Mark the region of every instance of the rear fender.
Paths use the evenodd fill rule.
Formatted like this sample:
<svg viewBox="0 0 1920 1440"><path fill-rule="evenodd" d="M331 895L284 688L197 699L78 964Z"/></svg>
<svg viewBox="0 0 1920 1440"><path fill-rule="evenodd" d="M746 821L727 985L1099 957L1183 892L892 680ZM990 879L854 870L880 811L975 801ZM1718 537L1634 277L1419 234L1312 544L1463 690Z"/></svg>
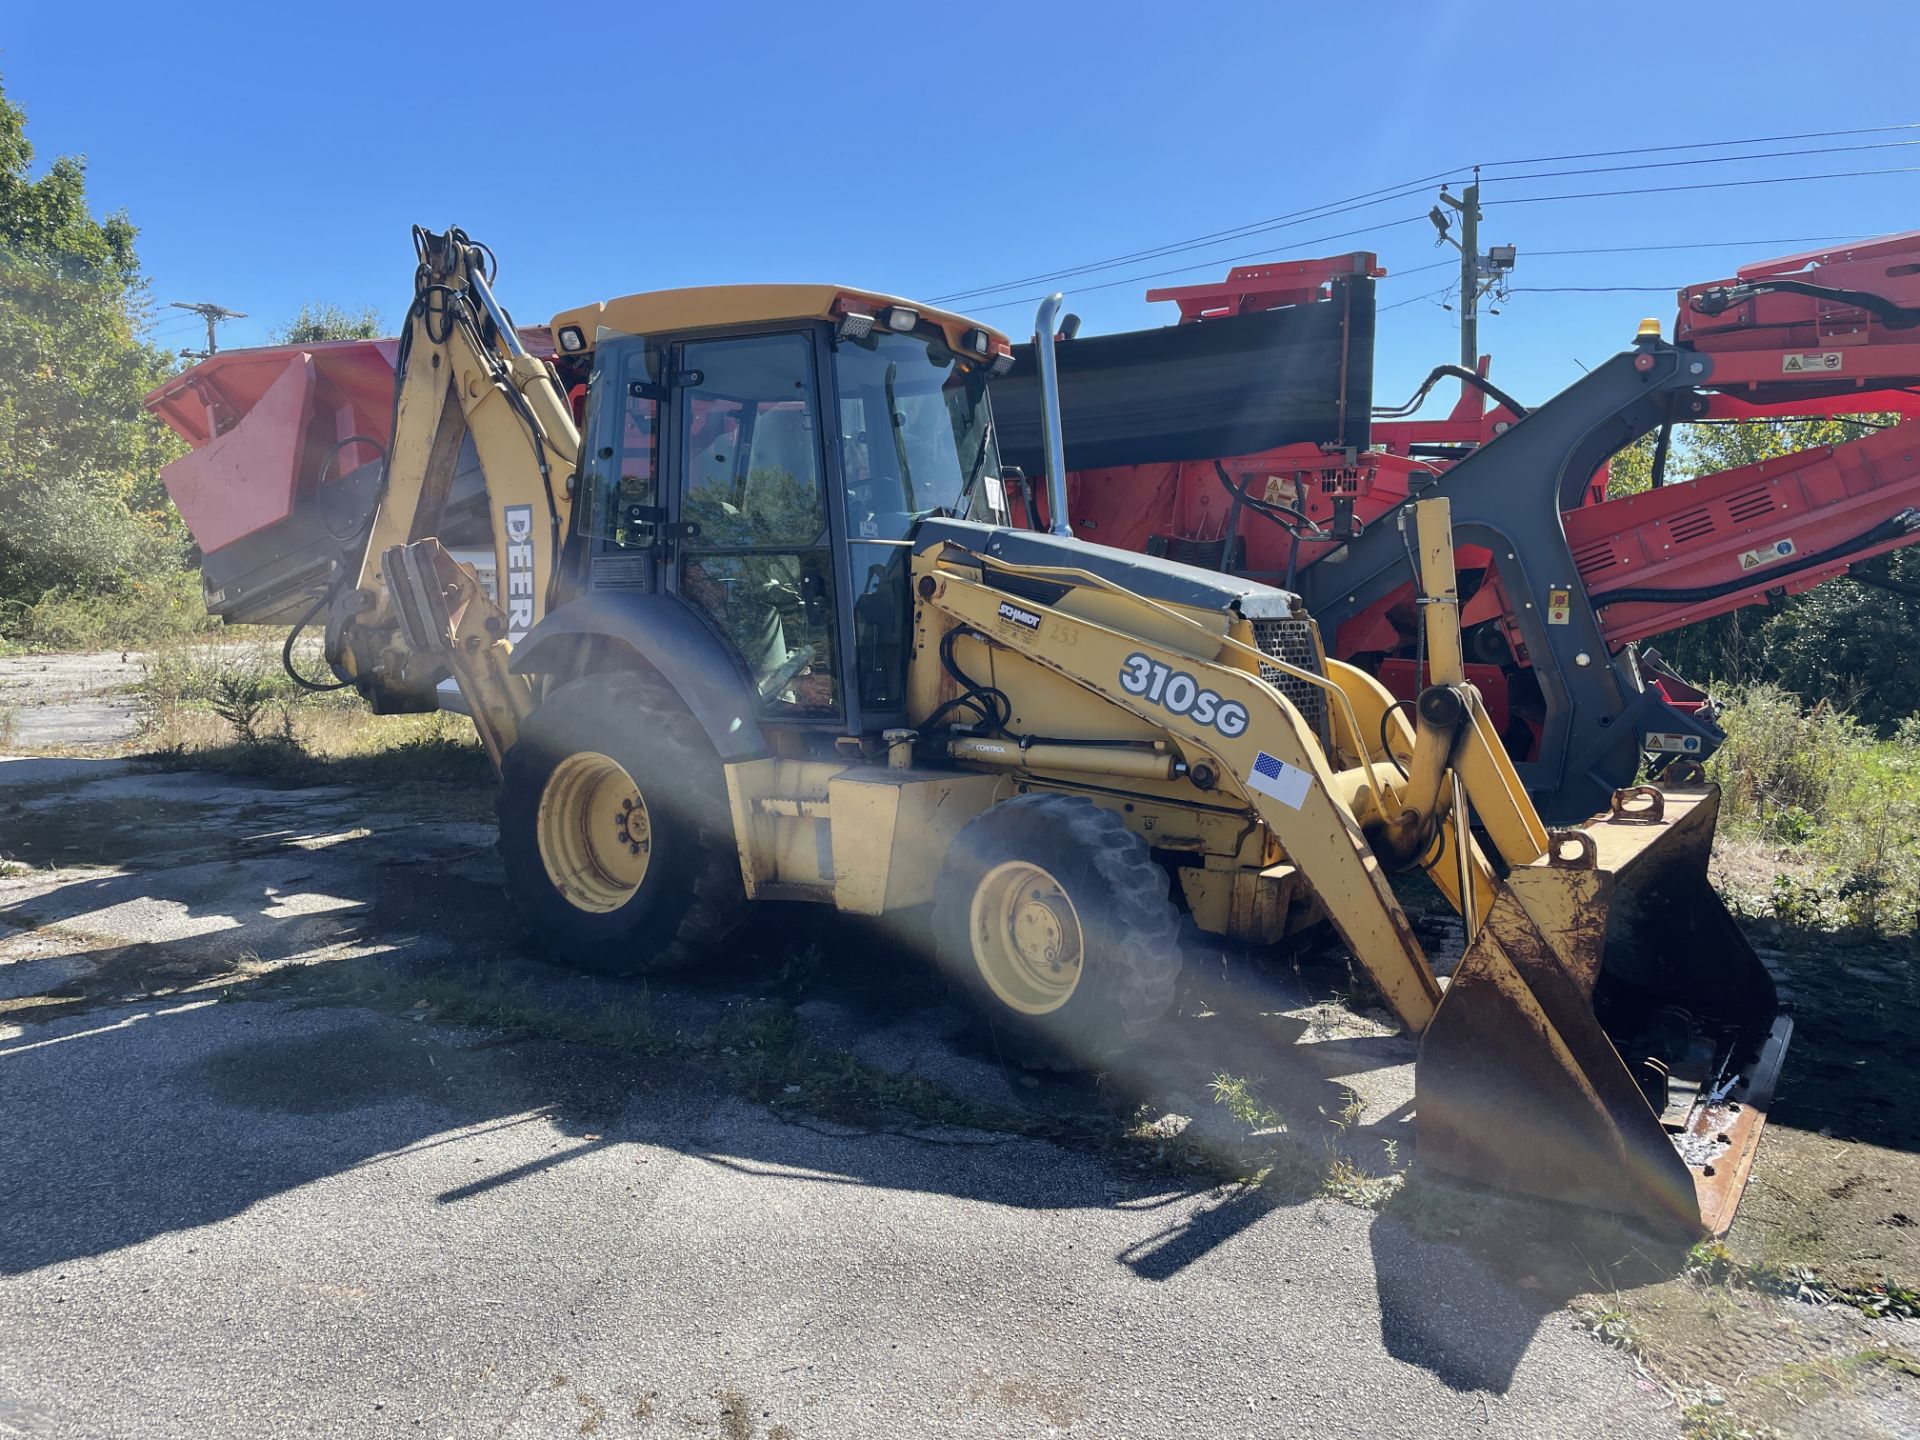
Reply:
<svg viewBox="0 0 1920 1440"><path fill-rule="evenodd" d="M722 762L733 763L765 756L770 750L756 719L753 692L734 657L709 628L676 597L641 593L592 592L551 612L516 646L509 668L520 675L556 674L568 669L584 643L607 639L623 646L670 684L704 729Z"/></svg>

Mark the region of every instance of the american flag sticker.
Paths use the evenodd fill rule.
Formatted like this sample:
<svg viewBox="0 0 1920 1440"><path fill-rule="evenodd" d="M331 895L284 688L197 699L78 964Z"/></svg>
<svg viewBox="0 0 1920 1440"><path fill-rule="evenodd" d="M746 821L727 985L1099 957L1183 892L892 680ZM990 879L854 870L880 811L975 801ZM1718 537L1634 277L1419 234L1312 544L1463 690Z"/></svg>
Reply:
<svg viewBox="0 0 1920 1440"><path fill-rule="evenodd" d="M1257 752L1252 770L1247 779L1248 787L1296 810L1300 809L1311 787L1312 777L1308 771L1292 766L1262 750Z"/></svg>

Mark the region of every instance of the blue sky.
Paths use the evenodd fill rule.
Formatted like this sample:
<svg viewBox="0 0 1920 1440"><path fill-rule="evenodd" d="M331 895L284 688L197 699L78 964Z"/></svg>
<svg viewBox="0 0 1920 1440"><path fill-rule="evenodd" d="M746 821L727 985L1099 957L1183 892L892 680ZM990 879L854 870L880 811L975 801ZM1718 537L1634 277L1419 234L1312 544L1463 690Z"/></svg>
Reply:
<svg viewBox="0 0 1920 1440"><path fill-rule="evenodd" d="M449 10L401 4L63 6L18 2L0 33L0 81L26 112L40 158L83 152L96 209L125 208L137 225L156 300L212 300L250 313L223 331L222 345L257 343L309 298L375 306L395 325L411 289L410 223L460 223L501 255L501 297L523 321L608 294L697 283L823 278L926 298L1147 250L1480 162L1920 122L1920 101L1889 80L1920 60L1920 6L1859 0L1835 12L1763 0L1721 7L1616 3L1600 6L1169 4L502 5L470 0ZM1920 229L1920 172L1505 206L1507 197L1920 166L1920 130L1751 146L1763 152L1881 144L1884 148L1486 185L1485 242L1517 244L1521 287L1668 287L1729 274L1739 263L1806 247L1788 240ZM1225 274L1227 256L1285 257L1374 248L1394 276L1383 281L1378 398L1396 401L1458 348L1455 316L1441 307L1445 257L1424 220L1337 239L1332 232L1420 217L1433 201L1427 193L1061 282L1090 333L1165 323L1143 290ZM1667 293L1517 293L1481 326L1496 378L1533 400L1629 342L1642 314L1672 315ZM958 305L1019 335L1032 326L1029 284ZM1515 172L1656 162L1738 152L1708 149L1504 168ZM1542 251L1727 242L1728 248L1552 257ZM164 310L155 334L168 344L198 344L194 321Z"/></svg>

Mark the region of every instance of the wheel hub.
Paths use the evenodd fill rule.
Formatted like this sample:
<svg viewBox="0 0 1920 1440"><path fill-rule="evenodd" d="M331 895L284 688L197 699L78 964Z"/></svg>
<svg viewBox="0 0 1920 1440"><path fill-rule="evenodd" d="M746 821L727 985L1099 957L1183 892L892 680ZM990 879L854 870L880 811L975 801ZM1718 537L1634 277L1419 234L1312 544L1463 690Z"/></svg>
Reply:
<svg viewBox="0 0 1920 1440"><path fill-rule="evenodd" d="M1061 967L1065 930L1061 917L1048 898L1036 890L1026 901L1019 904L1013 917L1012 938L1019 955L1028 965L1057 971Z"/></svg>
<svg viewBox="0 0 1920 1440"><path fill-rule="evenodd" d="M536 822L538 849L549 879L570 904L590 913L607 913L622 907L643 884L652 858L653 842L650 812L636 783L620 763L598 752L580 752L563 759L550 776L542 794Z"/></svg>
<svg viewBox="0 0 1920 1440"><path fill-rule="evenodd" d="M1043 866L1016 860L992 868L979 882L970 908L974 958L982 978L997 998L1018 1012L1031 1015L1049 1014L1066 1004L1079 984L1084 956L1083 932L1075 908L1061 885Z"/></svg>

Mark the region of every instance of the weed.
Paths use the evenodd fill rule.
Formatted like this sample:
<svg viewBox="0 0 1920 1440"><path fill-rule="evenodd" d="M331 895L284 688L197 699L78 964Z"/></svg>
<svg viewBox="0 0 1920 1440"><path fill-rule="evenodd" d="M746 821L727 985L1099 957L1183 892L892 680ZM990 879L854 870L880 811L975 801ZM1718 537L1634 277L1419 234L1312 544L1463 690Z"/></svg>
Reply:
<svg viewBox="0 0 1920 1440"><path fill-rule="evenodd" d="M1252 1133L1286 1129L1285 1117L1261 1101L1258 1090L1260 1081L1218 1073L1208 1085L1215 1103L1223 1105L1236 1120Z"/></svg>
<svg viewBox="0 0 1920 1440"><path fill-rule="evenodd" d="M1778 1297L1816 1305L1846 1305L1873 1319L1920 1319L1920 1290L1889 1276L1868 1284L1846 1284L1826 1279L1807 1267L1740 1261L1722 1241L1704 1240L1691 1247L1683 1266L1683 1274L1703 1285L1737 1286Z"/></svg>
<svg viewBox="0 0 1920 1440"><path fill-rule="evenodd" d="M1313 1140L1263 1100L1259 1092L1260 1081L1220 1073L1209 1083L1215 1103L1221 1105L1253 1135L1266 1137L1272 1142L1252 1155L1252 1177L1268 1188L1303 1195L1319 1195L1378 1210L1404 1186L1405 1173L1398 1171L1398 1142L1387 1141L1388 1174L1380 1174L1359 1163L1343 1149L1343 1139L1364 1113L1364 1099L1350 1087L1343 1090L1343 1103L1337 1111L1319 1110L1331 1129Z"/></svg>
<svg viewBox="0 0 1920 1440"><path fill-rule="evenodd" d="M1643 1349L1632 1328L1630 1318L1624 1310L1610 1308L1605 1310L1582 1310L1578 1317L1583 1328L1602 1343L1639 1358Z"/></svg>
<svg viewBox="0 0 1920 1440"><path fill-rule="evenodd" d="M300 690L282 670L277 646L200 643L167 646L144 658L138 693L141 728L151 748L148 758L171 769L204 769L294 783L362 782L391 793L396 787L462 788L477 794L492 781L492 771L468 719L448 712L377 717L351 692L315 694Z"/></svg>
<svg viewBox="0 0 1920 1440"><path fill-rule="evenodd" d="M270 737L262 735L260 727L274 696L275 688L257 662L223 667L214 676L209 704L214 713L231 726L242 744L260 744ZM281 735L273 738L292 741L290 712L283 709Z"/></svg>
<svg viewBox="0 0 1920 1440"><path fill-rule="evenodd" d="M826 957L818 946L810 944L789 949L782 959L778 977L781 985L789 994L801 995L811 990L826 967Z"/></svg>
<svg viewBox="0 0 1920 1440"><path fill-rule="evenodd" d="M0 706L0 748L10 745L14 739L16 723L15 712L12 707Z"/></svg>
<svg viewBox="0 0 1920 1440"><path fill-rule="evenodd" d="M1342 1154L1335 1153L1327 1163L1319 1188L1319 1194L1369 1209L1379 1209L1404 1187L1404 1173L1379 1174L1365 1168Z"/></svg>
<svg viewBox="0 0 1920 1440"><path fill-rule="evenodd" d="M1698 1242L1689 1249L1683 1265L1683 1274L1702 1283L1713 1284L1727 1282L1740 1273L1742 1267L1722 1240L1708 1239Z"/></svg>
<svg viewBox="0 0 1920 1440"><path fill-rule="evenodd" d="M873 1125L903 1116L921 1124L1039 1133L1046 1122L959 1099L938 1085L919 1077L890 1075L810 1039L790 1006L776 1002L743 1009L722 1022L709 1047L735 1087L749 1098L847 1123Z"/></svg>
<svg viewBox="0 0 1920 1440"><path fill-rule="evenodd" d="M1723 1403L1717 1400L1695 1400L1683 1406L1681 1417L1681 1433L1685 1440L1780 1440L1780 1432L1770 1426L1745 1424L1721 1407Z"/></svg>

